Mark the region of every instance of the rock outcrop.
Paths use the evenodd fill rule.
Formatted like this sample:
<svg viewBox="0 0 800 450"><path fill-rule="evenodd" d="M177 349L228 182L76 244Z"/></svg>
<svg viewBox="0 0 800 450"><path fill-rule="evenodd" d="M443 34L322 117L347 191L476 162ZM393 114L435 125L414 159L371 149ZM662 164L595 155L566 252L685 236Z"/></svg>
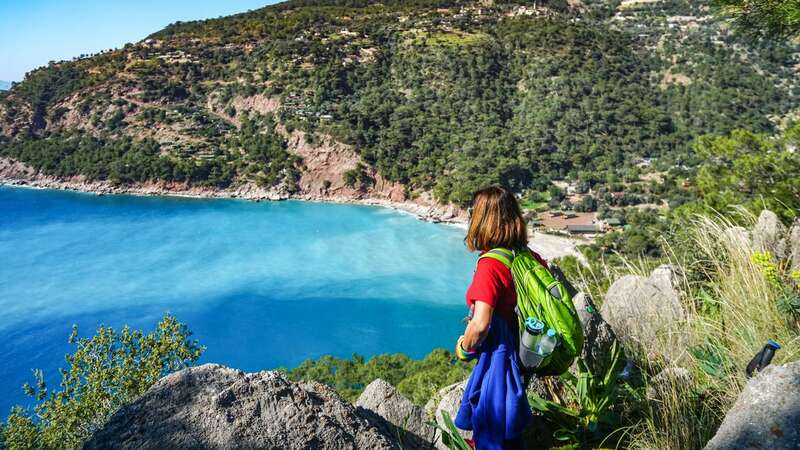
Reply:
<svg viewBox="0 0 800 450"><path fill-rule="evenodd" d="M692 385L692 378L689 369L677 367L670 367L663 370L649 380L649 384L647 387L647 397L652 400L661 401L665 398L669 398L676 390L687 389Z"/></svg>
<svg viewBox="0 0 800 450"><path fill-rule="evenodd" d="M315 382L292 383L278 372L268 371L248 374L214 364L185 369L162 378L141 397L117 411L103 428L96 432L83 449L155 449L178 448L213 449L244 448L288 449L400 449L399 445L359 414L356 408L343 400L330 388Z"/></svg>
<svg viewBox="0 0 800 450"><path fill-rule="evenodd" d="M748 382L732 408L727 414L716 434L704 448L707 450L748 449L797 450L800 446L800 361L780 366L769 366Z"/></svg>
<svg viewBox="0 0 800 450"><path fill-rule="evenodd" d="M729 248L751 248L750 232L746 228L738 226L733 226L725 229L722 236L723 241L727 246Z"/></svg>
<svg viewBox="0 0 800 450"><path fill-rule="evenodd" d="M665 295L669 296L670 301L679 302L680 296L679 292L680 276L679 278L680 268L670 264L662 264L653 270L649 277L649 281L654 285Z"/></svg>
<svg viewBox="0 0 800 450"><path fill-rule="evenodd" d="M760 214L757 222L752 231L751 236L753 247L756 251L768 251L777 258L781 259L786 257L786 242L787 230L778 217L774 212L767 210L763 210Z"/></svg>
<svg viewBox="0 0 800 450"><path fill-rule="evenodd" d="M790 253L791 270L800 270L800 219L797 219L791 228L789 233L788 250Z"/></svg>
<svg viewBox="0 0 800 450"><path fill-rule="evenodd" d="M236 183L230 187L222 188L191 184L187 182L146 181L141 183L125 184L115 184L108 180L90 180L83 176L77 176L62 178L38 172L32 167L9 158L0 157L0 185L14 185L95 193L99 195L114 194L126 194L148 196L172 196L206 198L237 198L257 201L266 200L275 201L291 199L337 203L351 203L385 207L410 213L425 221L463 224L467 220L466 211L453 204L439 204L429 192L423 192L414 198L396 201L392 198L399 198L397 185L378 183L380 189L369 189L363 192L342 186L341 180L327 189L317 188L302 183L300 192L288 192L286 186L263 187L251 182ZM337 166L330 169L339 177L344 171L343 166ZM318 179L319 185L325 185L325 181L331 181L323 177ZM316 157L325 159L321 153ZM307 165L304 170L311 170Z"/></svg>
<svg viewBox="0 0 800 450"><path fill-rule="evenodd" d="M625 348L637 352L643 352L648 360L663 360L669 363L677 363L686 347L683 341L684 335L678 331L687 316L680 302L680 295L677 285L677 274L672 266L665 265L655 269L649 277L626 275L615 281L608 290L601 311L603 317L610 325Z"/></svg>
<svg viewBox="0 0 800 450"><path fill-rule="evenodd" d="M554 277L564 285L570 295L579 318L584 336L584 345L580 358L585 361L589 370L595 374L601 374L610 362L611 348L617 338L611 327L601 315L592 298L587 293L578 291L557 265L550 263L550 269ZM663 275L654 273L657 280Z"/></svg>
<svg viewBox="0 0 800 450"><path fill-rule="evenodd" d="M381 379L376 379L365 388L364 392L360 395L355 404L362 416L366 417L373 423L378 425L387 435L396 436L401 443L402 448L409 450L433 448L431 443L436 439L438 432L429 422L423 409L415 404L398 392L394 386Z"/></svg>
<svg viewBox="0 0 800 450"><path fill-rule="evenodd" d="M443 388L432 398L427 402L424 409L428 417L433 417L440 426L445 426L441 411L445 411L454 419L459 408L466 386L467 380L463 381ZM435 448L441 450L447 450L447 448L442 442L441 437L441 433L437 433L435 443ZM471 438L471 432L467 431L461 431L462 436L466 438Z"/></svg>
<svg viewBox="0 0 800 450"><path fill-rule="evenodd" d="M610 364L612 346L617 339L616 335L609 324L603 318L590 296L583 292L576 294L572 299L582 326L584 337L584 345L580 358L586 363L587 367L593 374L600 375Z"/></svg>

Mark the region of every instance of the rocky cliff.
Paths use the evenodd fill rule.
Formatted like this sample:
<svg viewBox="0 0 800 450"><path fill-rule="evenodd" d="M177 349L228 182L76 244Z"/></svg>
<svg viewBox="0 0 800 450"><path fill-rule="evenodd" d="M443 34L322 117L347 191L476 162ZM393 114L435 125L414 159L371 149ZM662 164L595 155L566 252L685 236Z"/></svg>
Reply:
<svg viewBox="0 0 800 450"><path fill-rule="evenodd" d="M277 372L246 373L212 364L206 364L169 375L161 380L136 401L122 408L84 445L84 449L155 449L178 448L214 449L244 448L277 449L448 449L441 441L441 432L432 425L434 418L441 425L442 410L454 416L464 390L464 382L443 388L423 409L414 405L389 384L379 379L370 384L354 405L348 404L329 388L314 382L292 383ZM769 367L749 382L707 448L715 450L749 448L761 448L795 450L800 444L800 362L781 366ZM546 449L553 445L552 431L541 417L536 417L526 434L529 449ZM655 386L668 376L678 382L687 374L667 370L653 381ZM548 396L547 390L535 378L529 389L544 397Z"/></svg>
<svg viewBox="0 0 800 450"><path fill-rule="evenodd" d="M314 382L291 383L278 372L246 373L213 364L207 364L174 373L160 380L139 399L116 412L107 424L84 445L84 449L156 449L179 448L212 449L247 448L278 449L400 449L393 438L377 428L329 388Z"/></svg>
<svg viewBox="0 0 800 450"><path fill-rule="evenodd" d="M385 181L376 173L373 177L381 183L362 191L346 186L343 179L345 173L357 159L353 153L335 144L329 146L314 146L313 150L298 144L298 149L308 153L309 159L301 175L300 190L289 193L278 188L261 186L255 183L244 183L224 188L196 185L190 183L158 180L153 180L129 184L120 184L105 180L92 179L82 175L63 177L43 173L24 163L8 158L0 157L0 185L25 186L95 193L99 195L116 194L127 194L153 196L172 196L214 198L237 198L257 201L266 200L274 201L292 199L338 203L349 203L382 206L410 213L425 221L452 223L463 223L466 219L466 211L456 205L438 203L428 192L411 199L404 198L402 185Z"/></svg>

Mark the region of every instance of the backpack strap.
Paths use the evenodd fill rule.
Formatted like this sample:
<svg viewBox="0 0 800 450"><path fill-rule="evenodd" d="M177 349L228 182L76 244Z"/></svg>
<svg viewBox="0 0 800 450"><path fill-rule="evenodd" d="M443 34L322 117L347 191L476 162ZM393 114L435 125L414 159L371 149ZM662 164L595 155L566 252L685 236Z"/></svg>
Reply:
<svg viewBox="0 0 800 450"><path fill-rule="evenodd" d="M479 260L485 258L489 258L497 260L504 264L507 268L511 269L511 266L514 259L514 254L511 250L504 248L495 248L486 252L479 257Z"/></svg>

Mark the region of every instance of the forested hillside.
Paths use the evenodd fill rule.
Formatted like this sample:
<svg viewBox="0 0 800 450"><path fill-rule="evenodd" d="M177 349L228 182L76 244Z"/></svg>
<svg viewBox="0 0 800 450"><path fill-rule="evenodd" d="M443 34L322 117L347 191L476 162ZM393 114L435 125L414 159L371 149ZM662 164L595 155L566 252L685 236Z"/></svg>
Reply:
<svg viewBox="0 0 800 450"><path fill-rule="evenodd" d="M464 203L475 188L498 181L524 194L547 191L551 180L570 180L586 191L607 193L647 172L657 173L661 183L640 188L643 202L658 199L679 205L696 194L691 182L704 157L695 151L695 138L707 134L724 135L736 129L775 135L798 114L800 46L786 41L757 41L740 39L707 4L680 0L605 2L412 1L296 0L229 17L171 25L140 42L119 49L53 64L31 72L10 91L0 94L0 155L22 161L48 174L66 177L79 174L120 183L165 180L220 187L248 183L295 191L304 161L286 148L290 131L301 128L309 145L326 136L353 147L363 163L347 173L347 184L368 188L376 171L385 179L405 184L408 197L429 190L440 202Z"/></svg>

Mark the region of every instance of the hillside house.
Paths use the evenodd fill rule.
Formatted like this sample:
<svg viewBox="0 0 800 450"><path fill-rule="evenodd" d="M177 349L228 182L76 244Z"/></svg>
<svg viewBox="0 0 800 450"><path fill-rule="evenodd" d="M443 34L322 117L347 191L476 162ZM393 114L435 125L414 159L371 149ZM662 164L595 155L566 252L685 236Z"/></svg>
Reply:
<svg viewBox="0 0 800 450"><path fill-rule="evenodd" d="M620 219L616 218L609 218L604 221L607 228L617 228L622 226L622 223Z"/></svg>
<svg viewBox="0 0 800 450"><path fill-rule="evenodd" d="M547 231L554 232L583 233L590 233L589 228L584 229L584 227L591 227L591 233L597 233L603 230L597 225L596 213L581 213L570 211L564 213L556 211L538 219L535 227L543 229Z"/></svg>
<svg viewBox="0 0 800 450"><path fill-rule="evenodd" d="M575 224L573 225L566 225L566 231L570 234L580 234L584 235L591 234L596 234L602 231L600 227L594 224L584 225L586 224Z"/></svg>

